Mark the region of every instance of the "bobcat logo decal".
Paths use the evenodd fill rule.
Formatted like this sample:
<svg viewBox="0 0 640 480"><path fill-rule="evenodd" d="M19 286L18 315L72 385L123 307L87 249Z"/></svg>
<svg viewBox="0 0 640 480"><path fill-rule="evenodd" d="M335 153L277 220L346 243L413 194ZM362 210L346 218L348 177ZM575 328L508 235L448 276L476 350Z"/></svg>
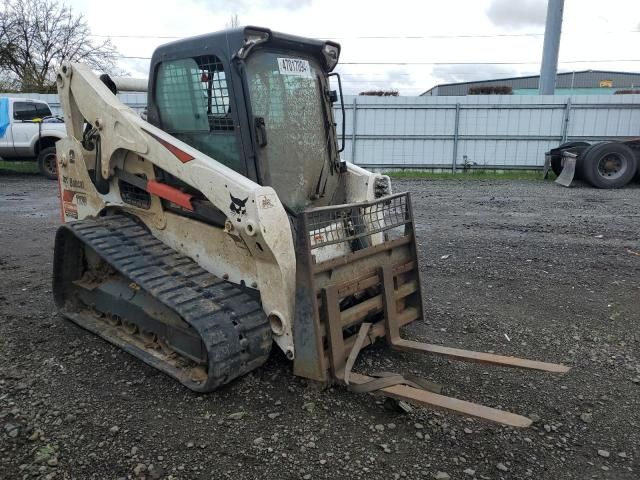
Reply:
<svg viewBox="0 0 640 480"><path fill-rule="evenodd" d="M243 200L235 197L230 193L230 197L231 201L230 207L229 207L231 211L239 215L246 215L246 209L245 205L248 200L248 197Z"/></svg>

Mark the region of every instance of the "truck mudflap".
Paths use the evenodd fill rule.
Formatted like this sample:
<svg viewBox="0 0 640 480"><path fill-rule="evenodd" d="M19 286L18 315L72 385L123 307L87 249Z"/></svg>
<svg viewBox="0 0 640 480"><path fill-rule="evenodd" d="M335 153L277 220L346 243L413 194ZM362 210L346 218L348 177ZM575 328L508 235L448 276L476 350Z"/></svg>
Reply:
<svg viewBox="0 0 640 480"><path fill-rule="evenodd" d="M395 350L440 355L451 359L560 373L568 371L566 366L441 346L401 339L400 328L423 317L423 301L411 201L409 193L399 193L368 202L318 208L306 211L299 216L296 231L298 260L296 306L295 341L297 354L294 363L294 373L326 384L339 383L356 392L369 392L421 406L443 409L511 426L527 427L532 421L522 416L442 395L440 386L419 377L388 372L380 372L367 375L351 372L360 350L382 338ZM347 244L349 252L332 258L315 254L326 246Z"/></svg>
<svg viewBox="0 0 640 480"><path fill-rule="evenodd" d="M576 177L577 170L576 170L579 152L580 151L569 151L560 147L557 149L553 149L550 151L545 153L545 159L543 171L543 179L547 179L550 171L554 170L553 165L554 161L559 162L561 166L561 171L559 175L557 175L555 182L568 188ZM557 170L553 172L557 174Z"/></svg>
<svg viewBox="0 0 640 480"><path fill-rule="evenodd" d="M562 152L563 162L563 168L561 173L555 181L557 183L563 186L568 187L570 186L574 179L576 172L577 159L578 155L574 153L567 151Z"/></svg>

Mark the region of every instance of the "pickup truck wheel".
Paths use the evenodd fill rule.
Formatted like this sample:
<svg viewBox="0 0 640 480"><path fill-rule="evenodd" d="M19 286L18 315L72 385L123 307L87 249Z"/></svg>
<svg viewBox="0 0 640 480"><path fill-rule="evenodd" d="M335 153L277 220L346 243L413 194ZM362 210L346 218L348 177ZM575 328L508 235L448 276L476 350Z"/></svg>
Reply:
<svg viewBox="0 0 640 480"><path fill-rule="evenodd" d="M45 177L53 180L57 179L56 151L56 147L49 147L44 149L39 153L37 161L39 172Z"/></svg>

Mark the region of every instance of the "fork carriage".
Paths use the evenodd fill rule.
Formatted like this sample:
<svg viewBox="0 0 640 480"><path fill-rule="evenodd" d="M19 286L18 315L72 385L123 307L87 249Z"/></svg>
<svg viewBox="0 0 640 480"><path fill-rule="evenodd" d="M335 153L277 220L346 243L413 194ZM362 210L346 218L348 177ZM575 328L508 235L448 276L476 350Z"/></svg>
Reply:
<svg viewBox="0 0 640 480"><path fill-rule="evenodd" d="M382 338L395 350L444 356L450 359L559 373L567 372L569 368L562 365L447 347L403 339L400 334L401 327L424 318L414 223L409 193L399 193L368 202L318 208L306 211L300 216L297 230L298 252L302 252L298 261L297 321L294 331L297 354L294 363L294 373L325 384L336 383L346 385L350 390L361 393L372 392L401 401L452 411L498 423L519 427L529 426L532 420L519 415L442 395L440 386L415 376L384 372L366 375L353 372L352 368L361 349Z"/></svg>

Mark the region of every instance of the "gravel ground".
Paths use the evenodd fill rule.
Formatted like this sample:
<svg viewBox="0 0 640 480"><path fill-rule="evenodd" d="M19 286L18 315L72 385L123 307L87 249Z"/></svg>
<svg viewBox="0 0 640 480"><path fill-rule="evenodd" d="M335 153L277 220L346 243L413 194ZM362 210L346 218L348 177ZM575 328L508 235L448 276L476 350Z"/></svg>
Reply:
<svg viewBox="0 0 640 480"><path fill-rule="evenodd" d="M417 219L426 303L426 322L406 328L408 337L454 346L498 352L569 364L574 369L564 376L518 371L390 352L381 347L369 349L356 369L366 371L382 367L418 373L444 385L447 394L528 415L536 420L531 428L518 430L420 408L406 415L388 410L376 397L355 395L340 388L318 391L294 376L285 358L275 351L266 366L214 393L200 396L58 316L52 301L50 279L53 238L58 220L56 184L33 176L0 176L0 478L106 479L135 478L212 479L431 478L444 479L638 479L640 475L640 265L640 188L604 192L587 188L564 189L552 183L485 181L395 181L395 190L411 190Z"/></svg>

